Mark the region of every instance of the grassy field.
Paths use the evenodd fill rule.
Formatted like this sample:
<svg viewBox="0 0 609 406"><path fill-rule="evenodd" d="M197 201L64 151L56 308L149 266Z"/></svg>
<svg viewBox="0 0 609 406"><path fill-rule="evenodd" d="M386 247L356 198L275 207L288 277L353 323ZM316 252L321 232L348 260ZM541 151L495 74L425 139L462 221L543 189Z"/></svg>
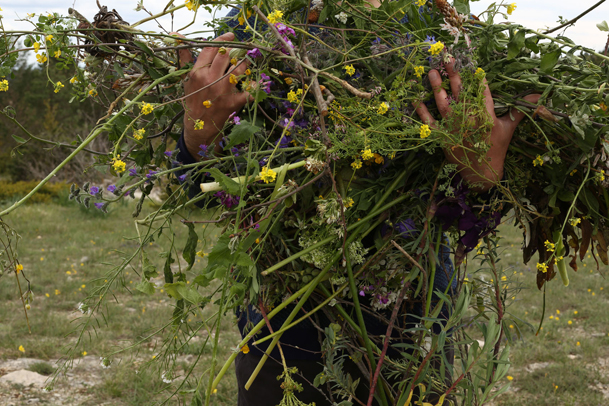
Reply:
<svg viewBox="0 0 609 406"><path fill-rule="evenodd" d="M130 215L134 208L126 204L105 215L92 209L88 211L71 203L27 205L4 219L22 235L19 257L36 297L28 314L32 333L28 330L14 275L5 275L0 280L0 361L30 358L46 362L33 364L30 369L48 375L53 369L53 364L75 340L74 332L81 321L77 306L96 285L112 276L111 269L137 248L136 231ZM511 286L522 285L522 291L509 303L508 312L513 332L521 332L521 339L514 343L511 359L513 365L508 378L512 380L512 388L494 403L501 405L607 405L602 392L609 394L609 314L604 307L608 302L609 290L592 257L587 257L577 274L571 272L571 285L565 289L558 277L548 285L545 320L540 335L534 335L542 315L543 297L535 285L535 272L522 263L519 231L506 224L500 228L503 269ZM107 298L104 314L77 350L77 359L82 361L74 370L75 379L88 377L91 384L80 392L74 391L67 377L59 381L56 388L67 396L81 396L80 404L143 405L163 400L177 389L175 383L164 383L160 373L169 371L172 377L183 376L200 353L201 359L192 376L200 376L211 360L209 351L201 351L202 344L211 334L202 321L209 317L214 309L211 305L190 317L186 322L192 329L200 329L193 340L185 344L182 333L177 333L170 344L179 347L179 356L171 364L161 361L161 346L164 339L173 335L172 325L156 333L171 316L174 301L158 288L151 297L134 289L140 278L136 268L128 268L114 283L114 295ZM214 405L236 405L236 388L233 374L229 372L214 395ZM238 342L237 328L228 320L222 328L220 360L226 359ZM162 238L159 242L150 243L147 252L152 262L159 267L164 260L160 255L167 246L167 240ZM207 252L218 230L197 225L198 234ZM99 357L121 349L125 350L113 356L111 369L99 368ZM184 245L186 226L173 224L179 247ZM35 395L43 402L54 404L53 393ZM198 258L195 269L204 263L204 258ZM19 399L26 405L27 395Z"/></svg>

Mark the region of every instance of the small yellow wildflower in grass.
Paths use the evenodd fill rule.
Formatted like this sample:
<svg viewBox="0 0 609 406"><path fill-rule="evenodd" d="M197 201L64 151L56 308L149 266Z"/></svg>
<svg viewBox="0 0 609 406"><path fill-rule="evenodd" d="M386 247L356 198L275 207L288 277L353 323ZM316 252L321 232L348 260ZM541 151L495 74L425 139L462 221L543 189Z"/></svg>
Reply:
<svg viewBox="0 0 609 406"><path fill-rule="evenodd" d="M86 356L88 354L87 351L83 351L82 354L84 356Z"/></svg>
<svg viewBox="0 0 609 406"><path fill-rule="evenodd" d="M578 341L576 344L576 346L580 346L580 342Z"/></svg>
<svg viewBox="0 0 609 406"><path fill-rule="evenodd" d="M571 218L570 221L570 225L574 227L580 224L581 222L581 218Z"/></svg>
<svg viewBox="0 0 609 406"><path fill-rule="evenodd" d="M570 319L568 322L568 325L572 325L572 321Z"/></svg>
<svg viewBox="0 0 609 406"><path fill-rule="evenodd" d="M550 252L554 252L555 248L555 244L551 242L548 240L547 239L544 243L546 250Z"/></svg>
<svg viewBox="0 0 609 406"><path fill-rule="evenodd" d="M370 149L365 149L367 150L362 151L362 156L361 154L362 159L367 160L372 159L374 156Z"/></svg>
<svg viewBox="0 0 609 406"><path fill-rule="evenodd" d="M23 346L21 344L18 348L19 351L23 353L25 353L25 350Z"/></svg>
<svg viewBox="0 0 609 406"><path fill-rule="evenodd" d="M45 293L45 295L48 299L50 296L50 294L49 293Z"/></svg>
<svg viewBox="0 0 609 406"><path fill-rule="evenodd" d="M351 163L351 167L355 170L357 170L361 168L362 166L362 161L358 159L355 160L355 161Z"/></svg>
<svg viewBox="0 0 609 406"><path fill-rule="evenodd" d="M145 130L146 131L143 127L142 129L135 130L133 134L133 138L139 141L140 140L142 140L145 134Z"/></svg>
<svg viewBox="0 0 609 406"><path fill-rule="evenodd" d="M267 16L267 18L271 24L274 24L280 21L283 16L283 12L282 12L278 10L274 10L272 13Z"/></svg>
<svg viewBox="0 0 609 406"><path fill-rule="evenodd" d="M255 241L256 244L259 244L260 243L260 239L258 237Z"/></svg>
<svg viewBox="0 0 609 406"><path fill-rule="evenodd" d="M63 88L65 87L59 80L55 85L55 87L54 92L57 93Z"/></svg>
<svg viewBox="0 0 609 406"><path fill-rule="evenodd" d="M285 78L284 80L287 85L291 85L293 83L293 79L289 77Z"/></svg>
<svg viewBox="0 0 609 406"><path fill-rule="evenodd" d="M56 52L55 50L54 56L55 58L59 58L60 57L62 52L60 51L62 50L57 50Z"/></svg>
<svg viewBox="0 0 609 406"><path fill-rule="evenodd" d="M199 7L199 5L198 0L186 0L185 2L186 8L190 11L196 11Z"/></svg>
<svg viewBox="0 0 609 406"><path fill-rule="evenodd" d="M512 381L514 378L511 376L507 376L507 380L510 381Z"/></svg>
<svg viewBox="0 0 609 406"><path fill-rule="evenodd" d="M384 115L388 110L389 106L386 102L382 102L379 106L377 112L380 115Z"/></svg>
<svg viewBox="0 0 609 406"><path fill-rule="evenodd" d="M557 309L556 312L558 314L560 314L560 310Z"/></svg>
<svg viewBox="0 0 609 406"><path fill-rule="evenodd" d="M415 74L418 78L422 78L422 74L424 73L424 67L422 66L417 66L414 68L414 72Z"/></svg>
<svg viewBox="0 0 609 406"><path fill-rule="evenodd" d="M507 277L506 276L502 276L501 279L501 281L507 281Z"/></svg>
<svg viewBox="0 0 609 406"><path fill-rule="evenodd" d="M202 120L196 120L195 122L194 129L197 130L202 130L204 127L204 121Z"/></svg>
<svg viewBox="0 0 609 406"><path fill-rule="evenodd" d="M23 270L23 266L22 264L18 264L16 267L16 272L18 273Z"/></svg>
<svg viewBox="0 0 609 406"><path fill-rule="evenodd" d="M444 48L444 44L440 41L439 41L429 47L429 52L430 54L435 56L440 54Z"/></svg>
<svg viewBox="0 0 609 406"><path fill-rule="evenodd" d="M36 55L37 62L41 64L46 63L48 59L45 53L41 53L43 54Z"/></svg>
<svg viewBox="0 0 609 406"><path fill-rule="evenodd" d="M238 82L238 78L233 74L231 74L229 78L229 82L232 84L236 85Z"/></svg>
<svg viewBox="0 0 609 406"><path fill-rule="evenodd" d="M344 206L345 208L349 208L353 206L354 202L354 200L350 197L348 197L344 202Z"/></svg>
<svg viewBox="0 0 609 406"><path fill-rule="evenodd" d="M212 104L213 103L209 100L207 100L203 102L203 106L207 108L210 108Z"/></svg>
<svg viewBox="0 0 609 406"><path fill-rule="evenodd" d="M536 166L543 166L544 161L540 155L536 155L538 156L533 160L533 165Z"/></svg>
<svg viewBox="0 0 609 406"><path fill-rule="evenodd" d="M427 125L425 124L420 127L420 138L424 139L430 136L431 132L430 127Z"/></svg>
<svg viewBox="0 0 609 406"><path fill-rule="evenodd" d="M260 179L264 181L264 183L269 183L275 180L276 176L277 176L276 172L267 166L264 166L260 173Z"/></svg>
<svg viewBox="0 0 609 406"><path fill-rule="evenodd" d="M547 264L543 263L537 263L536 267L538 271L545 273L547 272L548 268Z"/></svg>
<svg viewBox="0 0 609 406"><path fill-rule="evenodd" d="M342 68L345 69L346 74L350 76L353 76L355 72L355 69L353 65L351 64L352 65L347 65Z"/></svg>
<svg viewBox="0 0 609 406"><path fill-rule="evenodd" d="M151 114L154 108L150 103L144 103L141 110L142 112L142 114L146 115Z"/></svg>
<svg viewBox="0 0 609 406"><path fill-rule="evenodd" d="M119 159L115 159L113 163L112 164L113 169L118 173L121 173L125 171L126 169L126 163L123 161Z"/></svg>
<svg viewBox="0 0 609 406"><path fill-rule="evenodd" d="M244 354L248 354L250 351L248 344L246 344L242 347L241 347L240 351L244 353Z"/></svg>
<svg viewBox="0 0 609 406"><path fill-rule="evenodd" d="M420 7L424 6L427 2L427 0L416 0L415 5L416 3L416 6Z"/></svg>
<svg viewBox="0 0 609 406"><path fill-rule="evenodd" d="M46 41L50 42L51 40L52 42L53 36L54 35L47 35L46 37Z"/></svg>
<svg viewBox="0 0 609 406"><path fill-rule="evenodd" d="M35 42L33 45L33 46L35 53L38 53L40 49L40 45L41 46L39 42Z"/></svg>
<svg viewBox="0 0 609 406"><path fill-rule="evenodd" d="M55 289L54 293L56 294L54 295L58 295L62 292L59 291L61 290Z"/></svg>
<svg viewBox="0 0 609 406"><path fill-rule="evenodd" d="M517 7L516 3L512 3L507 6L507 11L508 15L511 15Z"/></svg>

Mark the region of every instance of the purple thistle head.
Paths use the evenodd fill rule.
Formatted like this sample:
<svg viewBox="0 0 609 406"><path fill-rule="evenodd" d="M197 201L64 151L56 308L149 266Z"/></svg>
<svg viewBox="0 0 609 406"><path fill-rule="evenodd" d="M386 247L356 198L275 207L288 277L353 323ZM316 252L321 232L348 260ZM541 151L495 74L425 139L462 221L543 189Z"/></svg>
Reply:
<svg viewBox="0 0 609 406"><path fill-rule="evenodd" d="M116 189L116 186L114 185L109 185L107 188L108 192L114 193Z"/></svg>
<svg viewBox="0 0 609 406"><path fill-rule="evenodd" d="M94 196L97 195L100 191L99 187L93 186L91 187L90 188L90 189L89 193Z"/></svg>

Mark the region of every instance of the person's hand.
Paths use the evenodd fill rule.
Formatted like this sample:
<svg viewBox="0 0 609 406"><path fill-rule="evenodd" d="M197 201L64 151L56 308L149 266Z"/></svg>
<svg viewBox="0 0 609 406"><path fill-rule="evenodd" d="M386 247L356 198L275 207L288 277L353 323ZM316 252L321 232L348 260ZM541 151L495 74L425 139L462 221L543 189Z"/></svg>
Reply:
<svg viewBox="0 0 609 406"><path fill-rule="evenodd" d="M215 141L217 152L219 149L217 137L231 114L241 109L249 99L249 93L238 91L236 84L231 83L230 78L231 74L238 76L244 74L247 68L247 64L245 60L235 66L230 65L230 48L223 54L219 52L217 47L206 47L199 54L193 68L186 76L184 83L184 88L186 97L184 103L185 112L184 119L184 141L189 152L196 160L200 159L198 153L200 144L209 145ZM193 62L193 56L187 48L179 51L180 62L181 66ZM233 33L226 33L218 37L213 41L231 41L235 38ZM204 129L194 130L196 120L202 120ZM203 103L210 100L211 104L208 108ZM173 35L183 36L173 32Z"/></svg>
<svg viewBox="0 0 609 406"><path fill-rule="evenodd" d="M509 145L516 127L525 116L525 114L515 109L511 109L511 116L507 114L501 117L496 117L494 110L494 104L489 87L485 80L485 88L484 93L486 106L489 116L493 122L492 130L487 136L487 142L490 143L490 148L480 162L476 154L461 147L443 150L449 163L457 164L461 176L469 183L476 186L476 190L486 191L502 179L505 159ZM430 70L429 79L434 91L435 99L438 109L443 118L447 118L452 114L447 93L442 87L442 79L440 73L436 70ZM451 90L454 98L458 99L461 86L461 79L459 73L454 70L454 62L446 64ZM422 121L432 127L437 123L423 103L415 103L414 107ZM524 97L526 101L536 104L541 96L537 94L532 94Z"/></svg>

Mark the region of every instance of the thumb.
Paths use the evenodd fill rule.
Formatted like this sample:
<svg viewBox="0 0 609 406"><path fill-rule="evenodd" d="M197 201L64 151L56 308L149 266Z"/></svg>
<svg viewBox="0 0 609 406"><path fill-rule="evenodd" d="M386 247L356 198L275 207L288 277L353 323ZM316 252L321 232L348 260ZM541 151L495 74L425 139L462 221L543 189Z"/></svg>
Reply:
<svg viewBox="0 0 609 406"><path fill-rule="evenodd" d="M192 54L189 49L179 49L178 52L179 60L179 64L180 68L183 68L186 64L191 63L194 61ZM179 37L180 38L186 38L182 34L175 32L171 32L170 35ZM177 39L178 44L182 44L183 42L184 41L178 40Z"/></svg>
<svg viewBox="0 0 609 406"><path fill-rule="evenodd" d="M526 116L526 114L516 109L517 108L512 108L510 111L511 114L507 114L501 118L505 123L511 130L511 132L515 131L515 130L518 125ZM533 104L537 104L541 96L540 94L531 94L522 98L527 102Z"/></svg>

